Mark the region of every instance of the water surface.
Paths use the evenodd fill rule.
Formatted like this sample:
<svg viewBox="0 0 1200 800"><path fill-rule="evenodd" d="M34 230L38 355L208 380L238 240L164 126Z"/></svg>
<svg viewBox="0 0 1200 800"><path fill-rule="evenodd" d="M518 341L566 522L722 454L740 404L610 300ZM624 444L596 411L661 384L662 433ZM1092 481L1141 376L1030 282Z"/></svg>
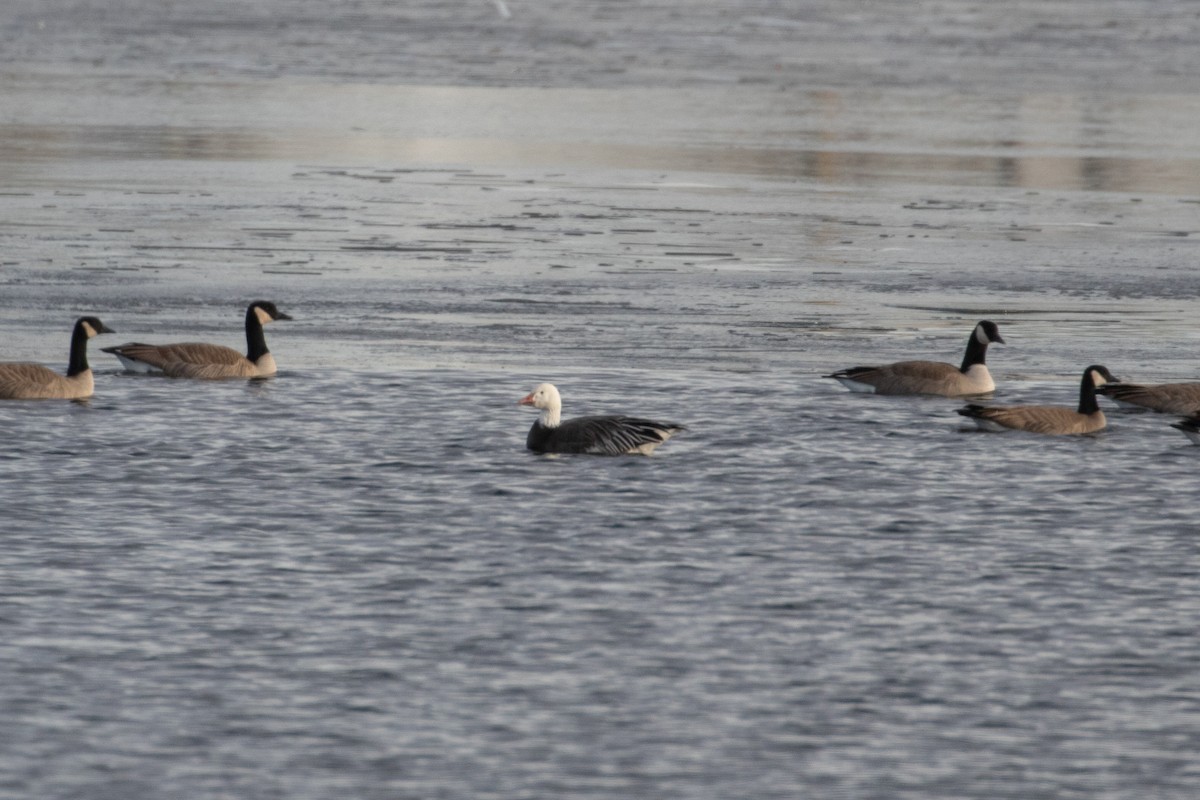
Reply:
<svg viewBox="0 0 1200 800"><path fill-rule="evenodd" d="M1195 448L1154 415L1125 415L1098 438L1059 440L964 433L949 400L861 399L804 376L736 376L636 370L557 374L570 413L625 409L682 420L692 427L652 458L540 458L521 451L530 416L514 405L527 386L509 375L467 370L383 372L289 369L269 383L199 384L102 373L103 394L86 404L6 404L2 409L10 443L0 469L6 490L5 647L8 785L14 794L75 795L397 796L628 795L793 797L798 784L864 797L1124 797L1146 788L1181 798L1190 790L1195 706L1190 696L1197 547L1176 492L1194 470ZM1013 399L1069 399L1060 383L1027 383L1006 393Z"/></svg>
<svg viewBox="0 0 1200 800"><path fill-rule="evenodd" d="M958 400L853 396L820 375L853 364L923 357L956 362L977 319L995 319L1008 343L989 352L999 402L1075 403L1081 369L1096 362L1133 381L1196 380L1199 115L1190 6L1146 3L891 7L622 4L474 4L289 4L109 4L103 10L19 0L0 13L0 333L0 357L64 365L72 319L95 312L120 333L91 343L97 390L91 401L0 404L0 797L476 798L1192 798L1198 779L1197 548L1188 497L1200 452L1158 415L1112 412L1107 432L1078 440L973 433L954 412ZM262 297L296 317L266 333L282 372L269 381L200 383L126 375L98 347L130 340L241 343L244 307ZM515 401L543 380L560 386L568 414L637 413L689 426L651 458L535 457L522 448L532 416Z"/></svg>

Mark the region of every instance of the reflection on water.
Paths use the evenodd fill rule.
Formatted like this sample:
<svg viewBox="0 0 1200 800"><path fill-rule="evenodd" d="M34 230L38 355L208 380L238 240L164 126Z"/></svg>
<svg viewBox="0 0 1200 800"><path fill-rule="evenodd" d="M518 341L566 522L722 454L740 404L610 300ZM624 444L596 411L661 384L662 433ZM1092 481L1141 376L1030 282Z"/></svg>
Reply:
<svg viewBox="0 0 1200 800"><path fill-rule="evenodd" d="M943 153L829 149L787 149L736 147L673 146L504 139L400 138L361 134L336 136L323 132L271 132L164 127L110 126L97 128L0 126L0 160L10 165L47 160L98 159L237 160L335 159L339 161L420 164L467 164L518 167L584 167L729 173L807 180L836 185L899 183L1106 191L1150 191L1167 194L1189 194L1200 191L1200 159L1062 155L1014 155L1008 147L1004 153Z"/></svg>
<svg viewBox="0 0 1200 800"><path fill-rule="evenodd" d="M779 95L756 91L560 90L255 83L143 83L134 88L104 83L64 84L48 79L0 87L0 98L11 112L0 129L0 170L73 159L296 160L365 164L438 164L549 168L592 167L730 173L807 180L833 185L915 184L1156 192L1187 195L1200 191L1200 154L1188 132L1200 126L1200 103L1190 96L963 95L875 91L798 91Z"/></svg>

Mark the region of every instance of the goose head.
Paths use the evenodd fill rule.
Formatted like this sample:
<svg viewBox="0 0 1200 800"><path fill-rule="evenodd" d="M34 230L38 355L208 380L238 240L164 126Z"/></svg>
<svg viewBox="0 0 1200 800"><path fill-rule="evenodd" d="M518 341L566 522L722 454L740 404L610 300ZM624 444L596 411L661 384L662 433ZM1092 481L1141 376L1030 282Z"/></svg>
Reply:
<svg viewBox="0 0 1200 800"><path fill-rule="evenodd" d="M530 393L518 401L519 405L531 406L542 411L541 421L543 425L554 426L558 424L561 410L561 399L558 389L552 384L544 383L539 385Z"/></svg>
<svg viewBox="0 0 1200 800"><path fill-rule="evenodd" d="M980 344L985 346L991 343L997 343L1004 344L1005 342L999 333L998 326L993 322L989 320L983 320L978 323L975 329L974 334L977 340Z"/></svg>
<svg viewBox="0 0 1200 800"><path fill-rule="evenodd" d="M248 311L256 316L259 323L264 325L277 320L293 320L291 316L278 310L274 303L267 301L256 301L250 304Z"/></svg>
<svg viewBox="0 0 1200 800"><path fill-rule="evenodd" d="M1109 383L1121 383L1120 379L1112 375L1110 371L1103 365L1091 365L1085 369L1084 373L1085 379L1090 381L1093 387L1099 387Z"/></svg>
<svg viewBox="0 0 1200 800"><path fill-rule="evenodd" d="M88 339L101 334L106 334L115 333L115 331L104 324L98 317L92 316L85 316L79 318L76 323L76 327L82 330Z"/></svg>

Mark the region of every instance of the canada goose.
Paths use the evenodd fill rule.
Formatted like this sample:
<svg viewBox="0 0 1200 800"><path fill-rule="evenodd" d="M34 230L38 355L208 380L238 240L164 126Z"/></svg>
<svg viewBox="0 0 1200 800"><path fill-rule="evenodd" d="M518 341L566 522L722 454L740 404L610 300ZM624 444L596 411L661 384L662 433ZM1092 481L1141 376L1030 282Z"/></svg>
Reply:
<svg viewBox="0 0 1200 800"><path fill-rule="evenodd" d="M76 320L72 333L68 369L64 376L40 364L19 362L0 363L0 399L76 399L92 396L94 389L93 374L88 363L86 351L88 340L96 335L114 333L95 316L85 316Z"/></svg>
<svg viewBox="0 0 1200 800"><path fill-rule="evenodd" d="M957 409L957 413L973 420L980 429L994 431L1013 429L1045 434L1058 435L1088 434L1102 430L1106 425L1106 419L1096 400L1096 388L1108 382L1119 382L1105 366L1093 365L1085 369L1081 380L1079 405L1077 410L1059 406L995 406L989 407L973 404Z"/></svg>
<svg viewBox="0 0 1200 800"><path fill-rule="evenodd" d="M1171 423L1171 427L1181 431L1186 436L1195 444L1200 445L1200 414L1193 414L1193 415L1182 419L1177 422Z"/></svg>
<svg viewBox="0 0 1200 800"><path fill-rule="evenodd" d="M665 442L675 433L685 430L684 426L625 416L590 416L561 421L561 398L556 386L544 382L517 403L541 409L542 413L529 432L526 443L528 449L537 453L571 453L609 455L635 454L650 455L655 448Z"/></svg>
<svg viewBox="0 0 1200 800"><path fill-rule="evenodd" d="M1200 383L1191 382L1187 383L1155 384L1131 384L1121 383L1106 385L1098 388L1098 392L1115 401L1119 406L1127 408L1144 408L1159 412L1182 414L1189 414L1200 411Z"/></svg>
<svg viewBox="0 0 1200 800"><path fill-rule="evenodd" d="M160 372L170 377L210 379L266 377L276 373L276 363L266 344L263 326L275 320L292 320L290 316L279 311L273 302L255 301L247 307L245 326L248 352L244 356L233 348L205 343L180 343L157 345L130 343L102 349L117 356L127 370L135 372Z"/></svg>
<svg viewBox="0 0 1200 800"><path fill-rule="evenodd" d="M1004 343L995 323L985 320L978 322L968 340L962 364L957 368L948 363L928 361L903 361L881 366L860 366L841 370L825 377L836 379L853 392L873 393L883 395L936 395L952 397L986 394L995 390L995 384L985 364L987 348L990 343Z"/></svg>

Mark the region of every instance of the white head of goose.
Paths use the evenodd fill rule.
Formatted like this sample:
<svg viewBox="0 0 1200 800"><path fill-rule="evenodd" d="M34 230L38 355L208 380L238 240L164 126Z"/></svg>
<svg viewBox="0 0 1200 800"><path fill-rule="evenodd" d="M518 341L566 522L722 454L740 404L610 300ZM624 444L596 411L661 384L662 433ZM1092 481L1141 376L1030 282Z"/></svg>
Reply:
<svg viewBox="0 0 1200 800"><path fill-rule="evenodd" d="M561 398L556 386L544 382L519 401L519 405L531 406L543 412L530 430L526 441L527 449L537 453L564 453L610 455L638 454L647 455L677 432L685 430L684 426L625 416L590 416L561 421Z"/></svg>
<svg viewBox="0 0 1200 800"><path fill-rule="evenodd" d="M102 349L117 356L127 370L135 372L159 372L170 377L212 379L265 377L276 374L276 363L266 344L263 326L277 320L292 320L291 316L279 311L273 302L255 301L248 306L245 318L247 353L243 355L232 348L214 344L189 342L157 345L138 343L130 343Z"/></svg>
<svg viewBox="0 0 1200 800"><path fill-rule="evenodd" d="M1097 402L1096 388L1105 384L1120 382L1103 365L1093 365L1086 368L1082 375L1078 408L1074 410L1067 407L1026 405L1022 406L988 407L972 404L957 410L957 413L973 420L981 430L1000 431L1012 429L1052 435L1077 435L1098 432L1106 427L1106 419Z"/></svg>
<svg viewBox="0 0 1200 800"><path fill-rule="evenodd" d="M85 316L76 320L72 333L67 374L62 375L40 364L22 362L0 363L0 399L76 399L92 396L94 389L94 378L87 359L87 341L95 335L113 333L97 316Z"/></svg>
<svg viewBox="0 0 1200 800"><path fill-rule="evenodd" d="M995 390L995 384L985 363L988 344L1004 342L994 322L984 320L977 323L968 340L961 366L957 367L949 363L917 360L897 362L881 366L860 366L844 369L825 376L837 380L853 392L871 393L883 395L934 395L956 397L986 394Z"/></svg>

